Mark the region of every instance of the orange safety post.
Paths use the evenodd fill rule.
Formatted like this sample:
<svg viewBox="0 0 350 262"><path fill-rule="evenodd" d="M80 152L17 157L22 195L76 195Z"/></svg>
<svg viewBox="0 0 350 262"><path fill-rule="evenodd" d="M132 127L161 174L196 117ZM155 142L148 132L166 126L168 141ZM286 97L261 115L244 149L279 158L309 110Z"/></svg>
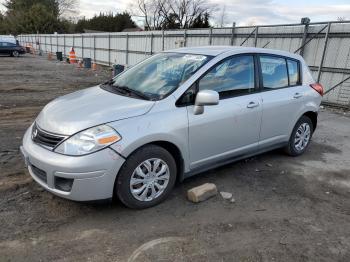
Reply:
<svg viewBox="0 0 350 262"><path fill-rule="evenodd" d="M70 64L77 63L76 55L73 46L71 50L69 53L69 60Z"/></svg>
<svg viewBox="0 0 350 262"><path fill-rule="evenodd" d="M94 61L92 65L92 70L95 71L97 70L97 65Z"/></svg>
<svg viewBox="0 0 350 262"><path fill-rule="evenodd" d="M52 60L53 56L51 52L49 52L48 55L48 60Z"/></svg>

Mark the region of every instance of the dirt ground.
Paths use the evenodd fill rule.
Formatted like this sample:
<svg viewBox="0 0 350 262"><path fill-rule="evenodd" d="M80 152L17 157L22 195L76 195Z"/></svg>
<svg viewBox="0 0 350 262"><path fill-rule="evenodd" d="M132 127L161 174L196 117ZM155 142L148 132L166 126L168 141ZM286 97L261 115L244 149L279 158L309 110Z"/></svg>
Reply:
<svg viewBox="0 0 350 262"><path fill-rule="evenodd" d="M319 118L319 124L310 147L304 155L296 158L288 157L278 150L216 169L186 180L175 188L168 200L156 207L138 211L128 209L117 202L109 204L84 204L61 199L41 189L29 176L25 169L18 150L24 132L44 105L54 98L81 88L89 87L108 79L110 74L107 70L95 72L77 69L70 65L27 55L20 58L0 57L0 261L294 261L350 261L350 112L343 112L322 108ZM219 195L197 205L186 201L186 190L206 182L215 183L220 191L232 192L236 202L231 203L222 199Z"/></svg>

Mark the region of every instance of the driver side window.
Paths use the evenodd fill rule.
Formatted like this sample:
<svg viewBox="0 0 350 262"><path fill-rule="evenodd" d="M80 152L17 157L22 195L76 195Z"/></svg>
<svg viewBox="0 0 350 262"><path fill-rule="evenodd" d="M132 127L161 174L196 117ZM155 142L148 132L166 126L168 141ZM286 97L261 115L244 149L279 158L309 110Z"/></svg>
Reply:
<svg viewBox="0 0 350 262"><path fill-rule="evenodd" d="M199 81L198 86L199 90L213 90L218 92L221 98L229 97L239 95L246 94L254 92L255 84L254 59L252 55L240 55L232 57L221 62L204 75L204 77Z"/></svg>

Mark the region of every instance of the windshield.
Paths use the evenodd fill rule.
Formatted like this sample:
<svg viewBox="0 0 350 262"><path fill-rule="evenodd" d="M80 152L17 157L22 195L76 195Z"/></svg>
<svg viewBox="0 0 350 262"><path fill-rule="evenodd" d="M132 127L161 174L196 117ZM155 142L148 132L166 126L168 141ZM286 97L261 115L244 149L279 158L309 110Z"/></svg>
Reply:
<svg viewBox="0 0 350 262"><path fill-rule="evenodd" d="M211 57L202 55L175 53L161 53L156 55L155 55L141 63L136 65L113 79L112 85L115 87L119 87L126 88L130 91L136 91L136 93L142 94L152 100L158 100L163 98L172 92L197 71L202 66L209 61Z"/></svg>

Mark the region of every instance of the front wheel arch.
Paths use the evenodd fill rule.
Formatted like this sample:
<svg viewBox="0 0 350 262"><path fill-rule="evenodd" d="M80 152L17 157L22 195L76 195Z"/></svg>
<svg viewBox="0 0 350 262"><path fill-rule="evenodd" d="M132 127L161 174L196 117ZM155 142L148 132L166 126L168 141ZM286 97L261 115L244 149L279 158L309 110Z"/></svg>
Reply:
<svg viewBox="0 0 350 262"><path fill-rule="evenodd" d="M159 203L166 199L174 185L176 181L177 177L178 169L176 161L173 156L168 150L161 146L157 145L153 143L149 143L141 146L129 154L119 171L115 179L113 194L113 198L118 197L121 202L125 205L131 208L145 208L150 207ZM174 170L169 174L175 174L170 177L169 185L165 192L157 199L148 203L136 203L134 198L130 198L130 191L125 187L127 179L132 175L130 171L134 168L135 164L146 155L150 158L154 156L153 152L157 152L155 155L160 154L164 157L166 157L162 160L167 159L166 164L168 164L170 170Z"/></svg>

